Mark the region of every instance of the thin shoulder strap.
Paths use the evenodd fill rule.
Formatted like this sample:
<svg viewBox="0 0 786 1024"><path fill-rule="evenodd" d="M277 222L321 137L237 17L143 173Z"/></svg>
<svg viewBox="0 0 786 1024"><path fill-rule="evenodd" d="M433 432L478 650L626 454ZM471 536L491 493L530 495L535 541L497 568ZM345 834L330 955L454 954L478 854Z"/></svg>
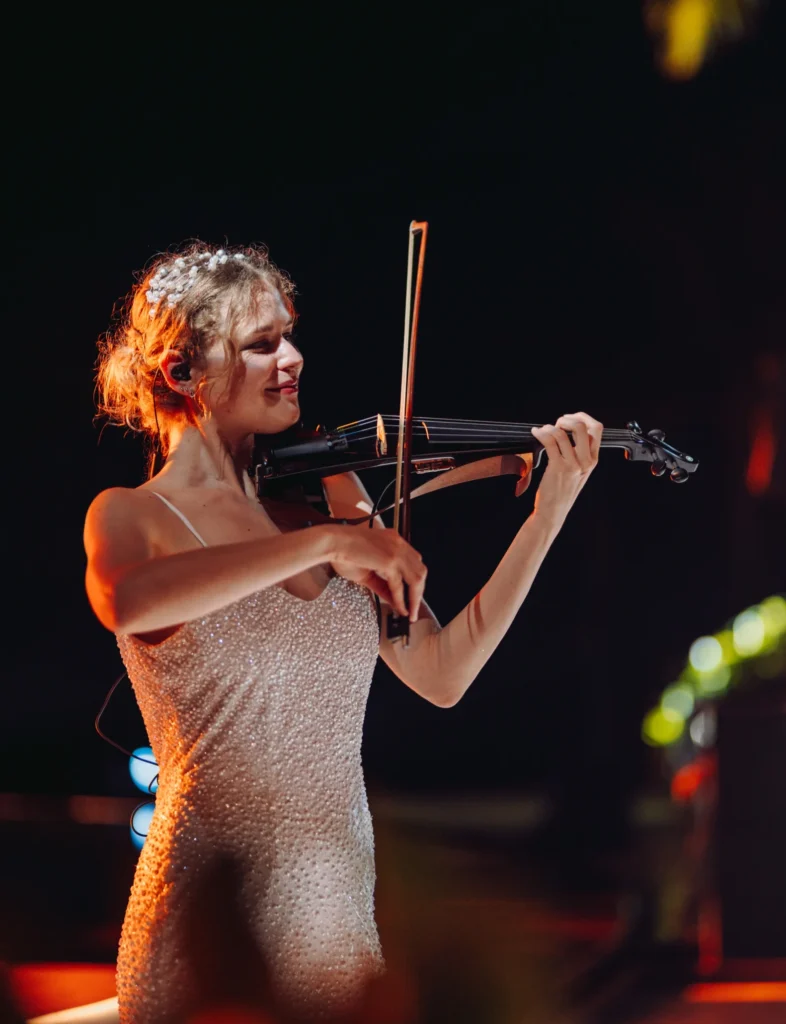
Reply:
<svg viewBox="0 0 786 1024"><path fill-rule="evenodd" d="M169 500L161 494L154 491L150 492L160 499L171 511L176 514L189 530L204 548L208 546L206 542L184 514Z"/></svg>

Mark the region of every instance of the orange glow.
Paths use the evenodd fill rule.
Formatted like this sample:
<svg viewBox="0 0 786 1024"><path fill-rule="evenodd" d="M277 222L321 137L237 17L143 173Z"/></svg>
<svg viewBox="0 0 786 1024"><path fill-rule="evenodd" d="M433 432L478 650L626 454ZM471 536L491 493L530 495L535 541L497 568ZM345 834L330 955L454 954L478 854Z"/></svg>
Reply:
<svg viewBox="0 0 786 1024"><path fill-rule="evenodd" d="M717 897L709 896L700 903L697 925L697 934L699 954L697 968L700 975L705 977L712 976L718 971L722 963L722 934L720 908Z"/></svg>
<svg viewBox="0 0 786 1024"><path fill-rule="evenodd" d="M772 475L776 452L776 442L772 416L769 409L758 409L754 421L754 434L746 474L746 483L749 493L756 497L765 494L771 485Z"/></svg>
<svg viewBox="0 0 786 1024"><path fill-rule="evenodd" d="M712 778L714 773L714 763L711 757L702 757L684 766L676 772L671 781L671 797L676 802L688 802L693 798L703 783Z"/></svg>
<svg viewBox="0 0 786 1024"><path fill-rule="evenodd" d="M786 1002L786 982L740 982L738 983L703 983L688 987L683 994L684 1001L691 1003L752 1003L761 1002L765 1003Z"/></svg>
<svg viewBox="0 0 786 1024"><path fill-rule="evenodd" d="M47 963L19 965L10 968L10 980L13 996L20 1011L27 1017L36 1016L107 999L115 995L115 966L106 964Z"/></svg>

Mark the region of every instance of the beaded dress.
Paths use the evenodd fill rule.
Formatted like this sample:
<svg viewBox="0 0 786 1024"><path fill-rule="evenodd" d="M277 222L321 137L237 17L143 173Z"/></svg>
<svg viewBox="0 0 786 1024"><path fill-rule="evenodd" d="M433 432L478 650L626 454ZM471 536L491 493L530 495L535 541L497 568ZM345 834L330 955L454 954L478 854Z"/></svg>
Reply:
<svg viewBox="0 0 786 1024"><path fill-rule="evenodd" d="M120 1024L178 1024L208 1004L232 1001L280 1011L284 1020L340 1017L383 966L374 913L374 858L372 826L361 768L362 727L369 688L378 650L378 623L369 591L337 575L315 600L300 599L279 586L268 587L184 626L155 647L126 634L117 638L160 772L152 821L138 861L121 934L116 970ZM177 508L166 502L204 546L205 542Z"/></svg>

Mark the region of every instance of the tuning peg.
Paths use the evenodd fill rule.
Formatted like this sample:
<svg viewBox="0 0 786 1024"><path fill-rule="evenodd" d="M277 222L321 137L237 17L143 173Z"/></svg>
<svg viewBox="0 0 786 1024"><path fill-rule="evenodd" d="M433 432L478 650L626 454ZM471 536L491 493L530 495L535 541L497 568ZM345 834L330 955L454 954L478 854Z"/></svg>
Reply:
<svg viewBox="0 0 786 1024"><path fill-rule="evenodd" d="M670 478L673 482L680 483L687 481L689 477L689 473L685 469L679 468L674 468L670 474Z"/></svg>
<svg viewBox="0 0 786 1024"><path fill-rule="evenodd" d="M655 428L650 430L649 429L647 436L652 440L658 443L663 441L665 438L665 432L661 429Z"/></svg>
<svg viewBox="0 0 786 1024"><path fill-rule="evenodd" d="M627 429L635 433L642 433L642 429L638 422L631 420L626 425L626 429Z"/></svg>
<svg viewBox="0 0 786 1024"><path fill-rule="evenodd" d="M658 477L662 476L665 472L667 468L665 462L659 460L655 460L651 465L650 469L653 476Z"/></svg>

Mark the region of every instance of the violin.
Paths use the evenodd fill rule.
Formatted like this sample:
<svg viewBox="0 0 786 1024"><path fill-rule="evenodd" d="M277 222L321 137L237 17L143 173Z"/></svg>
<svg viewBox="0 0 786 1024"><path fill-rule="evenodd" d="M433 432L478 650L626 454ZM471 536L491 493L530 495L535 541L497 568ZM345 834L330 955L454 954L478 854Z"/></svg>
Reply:
<svg viewBox="0 0 786 1024"><path fill-rule="evenodd" d="M415 357L427 223L413 221L410 225L401 397L399 415L376 414L328 430L322 427L282 443L282 436L256 435L252 466L258 498L271 508L271 514L284 503L296 502L300 513L282 513L289 526L303 526L329 520L320 484L320 477L396 464L396 476L382 492L369 515L343 522L370 525L378 514L394 509L394 528L409 542L411 530L411 499L464 482L509 474L517 477L515 495L524 493L542 459L544 448L531 431L540 424L423 417L414 417L412 409ZM599 447L621 449L628 461L648 463L653 475L660 477L667 473L672 481L683 484L698 469L698 460L665 442L665 432L657 427L645 433L637 422L631 421L622 429L604 428ZM388 636L408 642L409 620L392 614L388 617ZM421 237L414 303L412 297L414 238ZM428 480L412 489L412 476L429 476ZM383 504L390 486L396 485L392 503Z"/></svg>
<svg viewBox="0 0 786 1024"><path fill-rule="evenodd" d="M515 474L527 482L525 487L516 487L519 495L528 487L532 471L540 465L544 447L531 432L540 424L434 418L413 419L409 461L410 471L416 475L443 474L440 484L416 488L411 497L461 482L493 476ZM321 426L294 443L271 448L269 436L257 435L254 463L254 475L259 495L264 495L266 483L314 472L322 476L395 464L398 456L397 446L388 440L399 431L399 416L378 414L328 430ZM628 460L648 463L653 475L662 476L668 471L671 480L678 483L686 482L699 465L696 459L666 443L664 430L654 428L645 434L637 422L631 420L623 430L604 428L600 448L621 449ZM466 471L468 467L479 462L474 471Z"/></svg>

